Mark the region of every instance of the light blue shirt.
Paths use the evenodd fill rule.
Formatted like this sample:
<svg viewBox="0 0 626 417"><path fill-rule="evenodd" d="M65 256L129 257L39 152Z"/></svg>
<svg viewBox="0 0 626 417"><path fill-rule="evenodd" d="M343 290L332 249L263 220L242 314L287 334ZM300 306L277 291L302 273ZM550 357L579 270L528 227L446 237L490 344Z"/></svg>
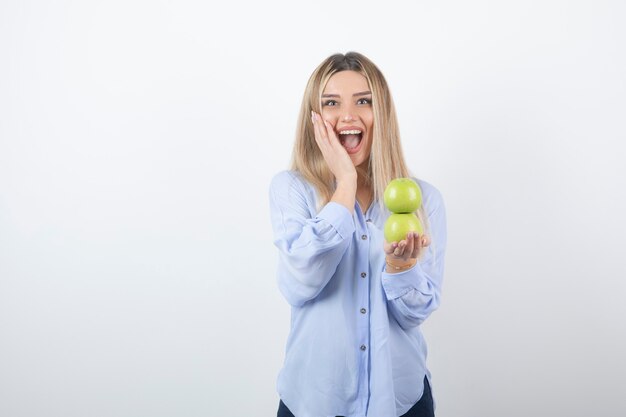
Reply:
<svg viewBox="0 0 626 417"><path fill-rule="evenodd" d="M374 201L364 214L356 202L353 216L342 204L329 202L319 210L315 188L294 171L282 171L273 178L270 187L270 204L275 246L280 250L277 271L278 288L291 306L291 327L287 342L284 364L278 375L277 388L279 396L296 417L388 417L404 415L421 397L424 389L423 379L431 376L426 367L426 345L419 326L440 304L446 241L446 217L442 197L437 189L424 181L416 180L422 191L432 242L414 268L393 275L385 272L383 225L389 213Z"/></svg>

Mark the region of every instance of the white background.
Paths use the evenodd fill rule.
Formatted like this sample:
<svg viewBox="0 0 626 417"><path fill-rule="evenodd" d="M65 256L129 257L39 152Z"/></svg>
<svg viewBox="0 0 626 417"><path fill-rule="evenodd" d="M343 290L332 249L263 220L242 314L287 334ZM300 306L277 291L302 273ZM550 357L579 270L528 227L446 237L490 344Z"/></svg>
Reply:
<svg viewBox="0 0 626 417"><path fill-rule="evenodd" d="M273 416L278 404L274 381L282 363L290 312L275 283L276 250L272 244L267 193L271 176L288 166L300 102L307 79L317 64L332 53L356 50L371 58L386 75L396 102L406 156L414 173L441 189L448 211L449 243L442 306L424 325L439 417L622 416L626 414L625 238L626 134L626 5L620 1L419 1L409 7L365 1L268 2L144 1L4 1L0 2L0 414L4 417Z"/></svg>

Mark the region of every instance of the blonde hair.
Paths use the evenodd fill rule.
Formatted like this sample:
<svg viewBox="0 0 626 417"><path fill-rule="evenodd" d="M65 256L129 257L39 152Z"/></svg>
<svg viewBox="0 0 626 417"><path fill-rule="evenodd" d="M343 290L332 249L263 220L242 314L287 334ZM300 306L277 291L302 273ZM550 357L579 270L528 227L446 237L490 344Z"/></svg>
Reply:
<svg viewBox="0 0 626 417"><path fill-rule="evenodd" d="M321 207L330 201L335 190L334 176L328 167L316 142L310 116L313 110L321 115L321 96L330 77L338 72L348 70L358 72L366 78L372 93L373 127L372 146L367 171L359 170L359 174L371 185L374 199L384 209L383 194L388 183L394 178L409 177L409 173L401 146L400 135L395 108L388 85L381 71L366 57L356 52L349 52L345 54L335 54L328 57L314 70L307 83L301 106L292 158L291 168L299 173L317 189ZM421 208L417 213L423 224L427 227L427 217Z"/></svg>

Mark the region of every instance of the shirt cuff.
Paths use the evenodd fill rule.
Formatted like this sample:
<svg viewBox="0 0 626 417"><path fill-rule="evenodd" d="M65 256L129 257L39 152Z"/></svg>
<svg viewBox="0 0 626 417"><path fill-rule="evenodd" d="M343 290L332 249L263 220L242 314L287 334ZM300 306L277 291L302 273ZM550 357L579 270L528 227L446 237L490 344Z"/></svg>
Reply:
<svg viewBox="0 0 626 417"><path fill-rule="evenodd" d="M335 202L328 202L317 215L316 217L324 220L330 224L339 234L344 239L352 235L356 229L353 218L349 210L344 206Z"/></svg>
<svg viewBox="0 0 626 417"><path fill-rule="evenodd" d="M381 279L383 288L386 294L387 300L393 300L401 297L413 290L426 294L431 292L428 285L427 279L424 272L419 263L416 263L416 265L405 271L397 273L390 273L383 271Z"/></svg>

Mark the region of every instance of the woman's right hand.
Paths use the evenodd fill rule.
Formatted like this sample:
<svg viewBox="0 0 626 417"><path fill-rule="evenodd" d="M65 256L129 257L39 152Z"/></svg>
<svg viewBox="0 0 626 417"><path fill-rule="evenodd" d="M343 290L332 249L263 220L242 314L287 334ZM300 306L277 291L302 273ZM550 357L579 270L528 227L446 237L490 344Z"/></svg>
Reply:
<svg viewBox="0 0 626 417"><path fill-rule="evenodd" d="M338 184L343 183L347 181L356 183L357 177L357 173L353 163L347 152L340 142L336 134L332 125L327 121L322 119L319 114L312 111L312 122L314 129L315 139L329 168L334 175Z"/></svg>

